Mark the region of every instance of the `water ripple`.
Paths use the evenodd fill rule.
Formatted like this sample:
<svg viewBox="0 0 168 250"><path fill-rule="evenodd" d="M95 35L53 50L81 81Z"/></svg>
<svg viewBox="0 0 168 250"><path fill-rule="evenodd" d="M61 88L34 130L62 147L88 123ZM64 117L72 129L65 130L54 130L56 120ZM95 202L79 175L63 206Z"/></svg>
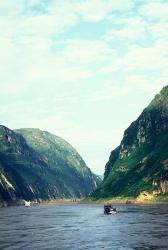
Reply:
<svg viewBox="0 0 168 250"><path fill-rule="evenodd" d="M131 205L118 206L119 213L115 215L109 216L103 214L103 207L98 205L58 205L49 205L47 206L40 206L27 208L23 207L13 207L0 209L0 249L5 250L10 250L21 249L27 250L31 249L36 250L40 249L45 250L51 249L58 250L82 250L87 249L92 250L107 249L118 250L152 250L157 249L166 250L168 245L168 205L139 206Z"/></svg>

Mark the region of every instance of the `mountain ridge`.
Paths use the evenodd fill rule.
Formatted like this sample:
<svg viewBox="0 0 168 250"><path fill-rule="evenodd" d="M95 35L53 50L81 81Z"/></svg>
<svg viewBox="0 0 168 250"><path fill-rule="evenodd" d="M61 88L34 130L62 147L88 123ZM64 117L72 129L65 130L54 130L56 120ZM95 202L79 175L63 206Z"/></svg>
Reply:
<svg viewBox="0 0 168 250"><path fill-rule="evenodd" d="M25 199L34 200L32 199L45 200L50 199L75 197L80 198L88 196L93 190L100 183L100 179L96 175L92 173L78 153L72 146L63 139L52 134L46 131L42 131L38 129L21 129L13 130L1 125L0 128L0 201L13 201L19 199Z"/></svg>
<svg viewBox="0 0 168 250"><path fill-rule="evenodd" d="M141 192L146 191L158 194L166 194L168 191L168 118L168 86L166 86L154 98L135 121L131 123L129 127L124 132L123 138L119 146L111 152L109 160L105 167L104 179L99 188L93 193L93 197L100 198L125 196L126 197L137 197Z"/></svg>

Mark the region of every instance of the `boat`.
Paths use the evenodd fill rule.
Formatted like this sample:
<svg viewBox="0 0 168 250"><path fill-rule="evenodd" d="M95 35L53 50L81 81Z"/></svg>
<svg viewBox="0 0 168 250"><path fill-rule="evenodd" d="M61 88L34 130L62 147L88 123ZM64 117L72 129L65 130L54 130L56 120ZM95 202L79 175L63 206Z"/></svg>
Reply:
<svg viewBox="0 0 168 250"><path fill-rule="evenodd" d="M111 205L104 205L104 214L116 214L117 212L116 208L115 208Z"/></svg>
<svg viewBox="0 0 168 250"><path fill-rule="evenodd" d="M24 207L25 206L26 207L30 207L31 203L30 201L25 201Z"/></svg>

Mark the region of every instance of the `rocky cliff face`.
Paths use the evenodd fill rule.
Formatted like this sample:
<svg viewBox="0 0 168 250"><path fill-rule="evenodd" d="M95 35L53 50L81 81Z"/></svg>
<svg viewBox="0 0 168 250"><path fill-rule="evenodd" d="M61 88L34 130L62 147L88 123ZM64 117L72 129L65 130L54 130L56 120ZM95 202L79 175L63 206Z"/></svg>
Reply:
<svg viewBox="0 0 168 250"><path fill-rule="evenodd" d="M100 178L93 174L80 156L74 148L64 140L61 138L44 131L37 129L24 129L13 131L3 126L0 126L0 201L12 201L20 199L26 199L30 200L39 199L46 200L44 199L77 197L80 198L88 195L97 187L100 182Z"/></svg>
<svg viewBox="0 0 168 250"><path fill-rule="evenodd" d="M168 157L168 85L157 95L155 97L148 107L144 110L137 120L133 122L125 132L120 145L111 154L108 162L105 168L104 180L99 189L95 191L93 195L96 197L121 196L137 196L141 191L145 190L152 191L156 190L160 193L167 193L168 171L168 163L167 165Z"/></svg>

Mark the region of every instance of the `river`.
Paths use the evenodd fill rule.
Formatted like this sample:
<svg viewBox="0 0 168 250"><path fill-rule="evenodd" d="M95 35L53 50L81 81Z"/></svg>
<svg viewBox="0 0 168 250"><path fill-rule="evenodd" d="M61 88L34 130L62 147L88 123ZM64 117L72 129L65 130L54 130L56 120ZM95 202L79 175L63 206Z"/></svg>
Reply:
<svg viewBox="0 0 168 250"><path fill-rule="evenodd" d="M67 250L82 250L86 249L90 250L94 249L99 250L99 249L122 250L132 250L130 249L141 250L168 249L168 205L116 205L118 212L116 215L103 215L103 206L99 205L85 205L75 204L73 205L44 205L28 207L16 207L0 208L0 249L11 250L17 249L32 250L44 249Z"/></svg>

